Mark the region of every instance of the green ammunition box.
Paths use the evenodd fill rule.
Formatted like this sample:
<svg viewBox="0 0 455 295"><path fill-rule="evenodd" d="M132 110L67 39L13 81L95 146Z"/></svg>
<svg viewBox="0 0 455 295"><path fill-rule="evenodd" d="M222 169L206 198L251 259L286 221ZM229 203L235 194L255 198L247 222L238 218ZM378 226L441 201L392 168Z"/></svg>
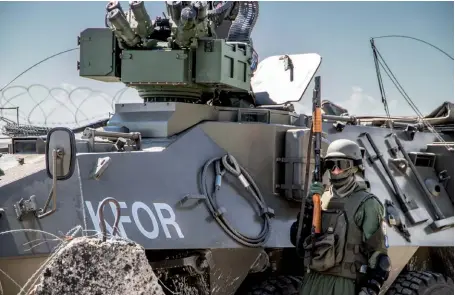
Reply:
<svg viewBox="0 0 455 295"><path fill-rule="evenodd" d="M123 50L121 58L121 78L122 82L127 83L191 83L191 78L189 70L192 58L186 51L182 50Z"/></svg>
<svg viewBox="0 0 455 295"><path fill-rule="evenodd" d="M251 50L249 46L245 49L240 48L238 44L234 43L230 44L221 39L216 40L201 40L196 51L196 58L195 62L196 66L195 82L199 84L207 84L211 86L220 85L233 89L250 90L251 71L249 61L251 58Z"/></svg>
<svg viewBox="0 0 455 295"><path fill-rule="evenodd" d="M78 64L79 74L82 77L107 82L119 82L120 78L116 76L116 43L116 39L112 31L108 28L90 28L83 31L79 37L80 53L80 60Z"/></svg>

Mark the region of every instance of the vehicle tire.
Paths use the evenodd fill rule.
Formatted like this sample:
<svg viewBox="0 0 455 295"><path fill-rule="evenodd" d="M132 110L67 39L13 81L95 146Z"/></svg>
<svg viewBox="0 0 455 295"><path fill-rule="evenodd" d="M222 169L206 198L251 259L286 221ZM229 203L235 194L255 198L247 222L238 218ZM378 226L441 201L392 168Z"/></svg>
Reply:
<svg viewBox="0 0 455 295"><path fill-rule="evenodd" d="M302 281L302 277L288 276L278 276L276 277L271 277L264 281L260 283L249 288L245 294L246 295L298 295Z"/></svg>
<svg viewBox="0 0 455 295"><path fill-rule="evenodd" d="M411 271L399 275L398 277L386 293L386 295L445 295L454 294L454 284L452 279L446 277L441 274L427 271Z"/></svg>

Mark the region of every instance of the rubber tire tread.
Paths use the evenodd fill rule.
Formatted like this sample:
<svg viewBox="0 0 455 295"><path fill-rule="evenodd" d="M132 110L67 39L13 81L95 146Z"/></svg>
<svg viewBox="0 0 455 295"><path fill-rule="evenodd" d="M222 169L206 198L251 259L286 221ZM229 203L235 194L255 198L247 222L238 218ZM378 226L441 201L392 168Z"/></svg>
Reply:
<svg viewBox="0 0 455 295"><path fill-rule="evenodd" d="M452 279L446 277L441 274L428 271L411 271L399 275L395 281L385 294L388 295L439 295L454 294L454 284Z"/></svg>
<svg viewBox="0 0 455 295"><path fill-rule="evenodd" d="M252 287L245 295L299 295L300 287L302 283L302 278L294 276L278 276L276 277L271 277L257 285Z"/></svg>

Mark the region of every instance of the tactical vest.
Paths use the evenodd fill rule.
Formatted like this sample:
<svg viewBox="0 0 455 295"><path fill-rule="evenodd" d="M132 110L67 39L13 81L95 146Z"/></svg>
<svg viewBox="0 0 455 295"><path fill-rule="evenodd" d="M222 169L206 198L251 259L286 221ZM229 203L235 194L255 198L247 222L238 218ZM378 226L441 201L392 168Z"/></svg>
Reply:
<svg viewBox="0 0 455 295"><path fill-rule="evenodd" d="M321 213L322 225L321 235L315 239L313 248L313 242L310 236L305 238L303 246L305 250L304 263L305 267L322 274L326 274L343 277L354 280L358 279L361 266L369 264L363 241L363 231L355 223L355 215L358 209L366 200L377 197L367 191L361 190L354 193L347 197L341 198L332 198L331 194L327 192L323 194L321 201L322 215Z"/></svg>

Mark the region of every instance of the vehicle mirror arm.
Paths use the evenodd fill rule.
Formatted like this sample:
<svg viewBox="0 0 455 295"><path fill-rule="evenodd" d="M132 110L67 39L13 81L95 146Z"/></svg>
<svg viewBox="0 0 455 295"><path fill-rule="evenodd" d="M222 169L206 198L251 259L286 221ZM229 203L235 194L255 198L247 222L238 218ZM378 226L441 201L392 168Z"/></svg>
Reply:
<svg viewBox="0 0 455 295"><path fill-rule="evenodd" d="M39 214L37 216L38 219L41 219L45 217L49 216L54 213L57 209L56 199L57 197L56 189L57 181L57 164L59 159L64 155L64 151L61 149L54 149L52 153L53 160L52 187L48 197L45 204L43 208L38 210ZM52 201L52 209L48 211L47 210L49 206L51 199Z"/></svg>

